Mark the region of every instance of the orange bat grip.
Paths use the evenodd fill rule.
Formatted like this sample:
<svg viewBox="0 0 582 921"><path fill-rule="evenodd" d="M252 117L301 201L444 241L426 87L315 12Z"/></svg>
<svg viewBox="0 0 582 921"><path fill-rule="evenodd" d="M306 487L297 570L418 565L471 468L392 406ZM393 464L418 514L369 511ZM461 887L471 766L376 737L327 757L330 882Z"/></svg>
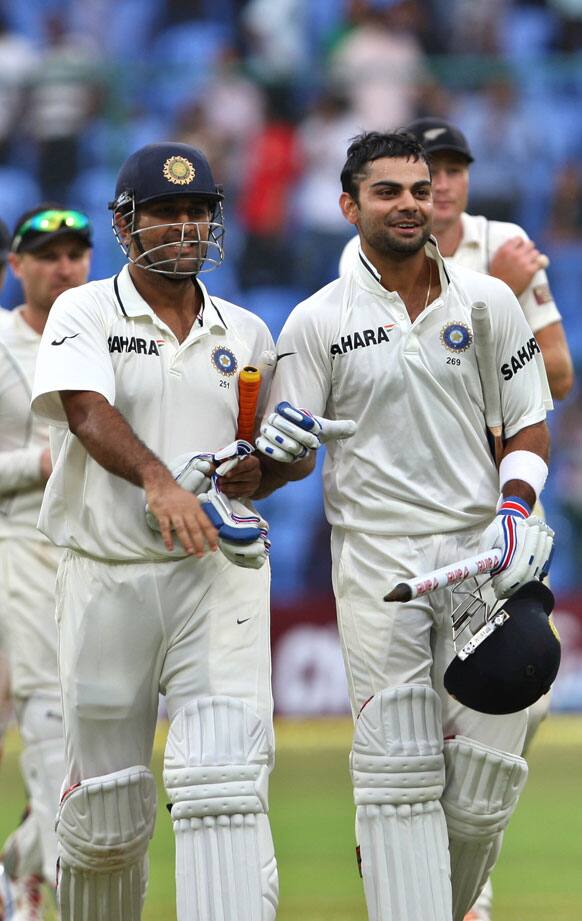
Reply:
<svg viewBox="0 0 582 921"><path fill-rule="evenodd" d="M239 375L239 408L237 438L243 439L252 443L254 438L255 424L261 379L261 374L259 370L251 366L247 366L242 369Z"/></svg>

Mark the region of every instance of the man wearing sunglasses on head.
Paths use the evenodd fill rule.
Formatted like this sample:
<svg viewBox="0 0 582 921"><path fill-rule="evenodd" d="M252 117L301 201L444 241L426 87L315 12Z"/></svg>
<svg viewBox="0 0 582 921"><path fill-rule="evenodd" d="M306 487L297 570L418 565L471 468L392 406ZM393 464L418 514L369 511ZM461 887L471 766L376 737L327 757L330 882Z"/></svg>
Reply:
<svg viewBox="0 0 582 921"><path fill-rule="evenodd" d="M47 202L22 215L15 227L8 256L9 266L23 287L24 303L7 313L0 328L0 578L1 589L0 624L8 651L12 693L23 744L22 771L30 802L28 817L5 843L0 878L0 921L41 918L40 879L54 889L56 885L57 842L54 827L64 773L64 744L57 664L57 642L55 618L55 577L61 553L36 527L44 488L52 469L48 425L31 414L30 403L33 377L41 336L54 301L62 292L87 282L91 251L91 227L86 214Z"/></svg>

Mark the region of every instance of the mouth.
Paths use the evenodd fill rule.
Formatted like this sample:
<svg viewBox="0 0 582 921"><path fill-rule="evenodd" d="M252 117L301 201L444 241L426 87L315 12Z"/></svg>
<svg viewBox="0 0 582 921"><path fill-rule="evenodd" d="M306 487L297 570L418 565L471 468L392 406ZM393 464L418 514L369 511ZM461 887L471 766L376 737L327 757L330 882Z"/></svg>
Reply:
<svg viewBox="0 0 582 921"><path fill-rule="evenodd" d="M422 224L416 221L404 220L399 221L391 223L390 228L404 234L411 234L415 232L421 228Z"/></svg>
<svg viewBox="0 0 582 921"><path fill-rule="evenodd" d="M168 241L167 245L178 247L184 250L191 250L198 247L200 245L199 241L195 240L171 240L173 241Z"/></svg>

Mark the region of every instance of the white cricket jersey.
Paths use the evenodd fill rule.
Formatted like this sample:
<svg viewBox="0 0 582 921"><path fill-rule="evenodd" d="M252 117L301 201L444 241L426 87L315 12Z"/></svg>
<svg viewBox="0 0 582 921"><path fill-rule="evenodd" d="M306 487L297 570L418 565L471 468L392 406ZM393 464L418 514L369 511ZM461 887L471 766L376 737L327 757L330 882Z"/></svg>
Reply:
<svg viewBox="0 0 582 921"><path fill-rule="evenodd" d="M240 307L209 295L202 283L203 311L182 344L138 293L126 266L118 276L80 286L59 296L51 311L40 347L33 393L33 411L55 424L66 427L66 419L59 392L63 390L97 391L121 412L139 438L166 463L182 453L215 452L230 443L236 436L238 409L238 373L244 366L261 364L265 352L275 347L264 321ZM110 473L94 461L77 438L67 429L55 468L46 489L38 525L54 543L105 560L153 560L186 555L179 545L169 554L160 537L146 525L143 490Z"/></svg>
<svg viewBox="0 0 582 921"><path fill-rule="evenodd" d="M384 289L373 266L361 253L351 271L293 309L276 345L279 356L268 405L284 400L327 418L356 420L359 428L352 438L328 444L324 468L325 511L332 525L395 536L432 534L483 526L491 520L499 494L498 474L487 442L482 391L478 374L471 325L471 304L483 300L489 305L496 350L506 438L544 419L551 401L540 349L511 290L500 280L457 266L445 266L433 241L426 244L427 254L437 261L442 292L412 324L400 295Z"/></svg>
<svg viewBox="0 0 582 921"><path fill-rule="evenodd" d="M498 249L508 240L517 236L529 239L525 231L518 225L506 222L491 221L484 217L462 213L461 218L463 231L461 240L454 254L446 257L447 264L454 263L481 272L488 273L491 260ZM518 299L529 325L535 333L552 324L561 321L561 316L553 299L546 271L540 268L536 273L525 290ZM339 275L345 274L356 261L359 250L359 236L355 236L345 246L340 258L339 267Z"/></svg>
<svg viewBox="0 0 582 921"><path fill-rule="evenodd" d="M3 311L0 332L0 538L27 538L45 542L45 538L36 528L45 484L41 476L41 455L49 445L48 426L45 421L35 418L31 412L30 403L35 365L41 337L23 318L20 307L10 311Z"/></svg>

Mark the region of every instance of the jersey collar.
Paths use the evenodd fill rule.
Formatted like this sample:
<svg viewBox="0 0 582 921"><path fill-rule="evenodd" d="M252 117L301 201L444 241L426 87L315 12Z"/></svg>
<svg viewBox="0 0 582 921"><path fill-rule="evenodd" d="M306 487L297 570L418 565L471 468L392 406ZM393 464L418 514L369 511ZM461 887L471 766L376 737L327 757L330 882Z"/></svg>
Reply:
<svg viewBox="0 0 582 921"><path fill-rule="evenodd" d="M377 292L379 288L384 294L391 294L381 284L380 280L381 276L376 268L365 255L359 246L358 252L353 271L358 281L364 288ZM443 292L450 282L450 277L446 267L446 263L440 253L435 236L431 236L425 245L425 250L428 256L435 260L439 269L441 281L441 287Z"/></svg>
<svg viewBox="0 0 582 921"><path fill-rule="evenodd" d="M125 318L149 317L154 320L158 319L155 312L138 292L131 278L127 264L113 280L115 295L119 311ZM198 278L198 283L202 296L202 304L199 316L200 325L208 329L212 332L223 331L227 330L227 325L218 307L208 293L203 283Z"/></svg>

